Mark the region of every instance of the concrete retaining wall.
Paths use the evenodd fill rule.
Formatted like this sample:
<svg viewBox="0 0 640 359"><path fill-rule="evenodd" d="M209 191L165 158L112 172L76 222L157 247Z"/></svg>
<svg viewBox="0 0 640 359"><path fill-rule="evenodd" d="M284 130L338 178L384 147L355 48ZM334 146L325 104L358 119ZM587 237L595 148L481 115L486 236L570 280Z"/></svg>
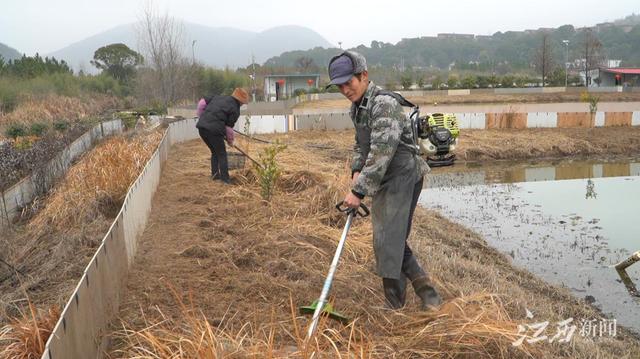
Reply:
<svg viewBox="0 0 640 359"><path fill-rule="evenodd" d="M468 89L459 89L457 90L448 90L447 95L450 96L457 96L466 95L470 95L470 90Z"/></svg>
<svg viewBox="0 0 640 359"><path fill-rule="evenodd" d="M348 113L324 113L326 114L306 115L294 115L295 119L295 130L340 130L353 128L353 123Z"/></svg>
<svg viewBox="0 0 640 359"><path fill-rule="evenodd" d="M632 126L632 119L633 113L629 112L609 112L605 114L605 126Z"/></svg>
<svg viewBox="0 0 640 359"><path fill-rule="evenodd" d="M486 113L485 129L522 129L527 128L527 113Z"/></svg>
<svg viewBox="0 0 640 359"><path fill-rule="evenodd" d="M598 111L597 113L596 111L594 122L595 120L594 126L597 127L604 127L605 125L605 113L600 111Z"/></svg>
<svg viewBox="0 0 640 359"><path fill-rule="evenodd" d="M586 89L583 87L546 87L544 88L539 87L535 88L506 88L484 89L462 89L440 90L401 90L397 91L405 97L442 96L454 96L480 94L510 95L519 94L554 93L561 93L565 92L574 93L586 91L596 93L625 92L640 92L640 87L636 87L624 89L621 87L591 87ZM323 93L319 94L311 94L301 95L291 99L281 101L269 102L261 102L249 103L246 108L242 109L242 114L261 115L291 114L291 109L295 104L307 101L345 99L340 93ZM191 118L195 116L195 104L191 106L174 107L168 109L168 116L181 116L185 118Z"/></svg>
<svg viewBox="0 0 640 359"><path fill-rule="evenodd" d="M106 136L122 132L123 126L121 120L115 120L106 122L97 125L78 138L42 167L33 172L30 176L26 177L13 186L0 194L1 199L0 204L0 228L8 226L12 221L20 212L22 208L29 203L38 195L44 194L60 177L64 175L73 162L99 141Z"/></svg>
<svg viewBox="0 0 640 359"><path fill-rule="evenodd" d="M245 125L249 123L248 129L249 135L257 134L280 133L288 132L289 128L288 120L288 116L282 115L256 115L250 116L246 115L244 116L240 116L234 127L238 132L245 132Z"/></svg>
<svg viewBox="0 0 640 359"><path fill-rule="evenodd" d="M462 129L485 129L485 113L455 113L457 120L458 118L459 127Z"/></svg>
<svg viewBox="0 0 640 359"><path fill-rule="evenodd" d="M587 112L535 112L525 113L515 112L493 113L455 113L461 129L514 129L537 128L579 128L621 126L640 126L640 111L628 112L606 112L600 111L592 115ZM296 130L340 130L354 128L347 112L332 112L328 110L320 110L316 112L312 110L294 111L293 115L285 115L281 116L273 115L264 116L256 115L251 116L251 130L252 134L267 133L278 133ZM236 130L243 131L246 115L240 117L235 127Z"/></svg>
<svg viewBox="0 0 640 359"><path fill-rule="evenodd" d="M139 176L129 189L123 206L84 272L70 299L67 303L48 341L42 358L47 359L72 358L96 358L101 356L108 343L104 338L110 321L114 319L117 313L128 271L133 261L137 248L137 240L144 230L151 208L151 201L160 179L162 165L166 160L172 144L198 138L194 119L171 123L158 147Z"/></svg>
<svg viewBox="0 0 640 359"><path fill-rule="evenodd" d="M632 121L631 125L634 126L640 126L640 111L634 111L632 114Z"/></svg>
<svg viewBox="0 0 640 359"><path fill-rule="evenodd" d="M496 88L494 93L497 94L502 94L506 95L515 94L534 94L543 93L543 89L541 88Z"/></svg>
<svg viewBox="0 0 640 359"><path fill-rule="evenodd" d="M557 123L558 119L557 117L557 113L540 113L527 113L527 128L550 128L557 127Z"/></svg>
<svg viewBox="0 0 640 359"><path fill-rule="evenodd" d="M577 113L558 113L558 121L557 128L574 128L578 127L587 128L595 126L595 120L590 113L579 112Z"/></svg>

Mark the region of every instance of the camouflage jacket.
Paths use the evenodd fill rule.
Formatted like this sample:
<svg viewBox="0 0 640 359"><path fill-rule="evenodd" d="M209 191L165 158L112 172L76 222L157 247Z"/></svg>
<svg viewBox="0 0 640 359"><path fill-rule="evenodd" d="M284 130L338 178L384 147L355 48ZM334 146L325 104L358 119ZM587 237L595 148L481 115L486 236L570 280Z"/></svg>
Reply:
<svg viewBox="0 0 640 359"><path fill-rule="evenodd" d="M381 89L372 82L370 82L361 102L352 104L350 112L350 116L356 129L356 135L353 155L352 172L360 172L360 176L351 189L362 195L372 196L379 190L385 176L394 175L387 172L391 162L408 161L416 161L415 170L412 174L419 179L429 171L428 165L419 155L415 155L409 148L413 141L411 126L400 104L392 97L388 95L376 95Z"/></svg>

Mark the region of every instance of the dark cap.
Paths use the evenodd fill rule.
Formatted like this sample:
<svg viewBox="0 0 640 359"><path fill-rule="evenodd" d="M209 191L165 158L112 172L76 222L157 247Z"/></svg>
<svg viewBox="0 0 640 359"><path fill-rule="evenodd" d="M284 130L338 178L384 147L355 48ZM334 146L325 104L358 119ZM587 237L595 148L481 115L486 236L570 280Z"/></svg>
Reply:
<svg viewBox="0 0 640 359"><path fill-rule="evenodd" d="M332 58L329 64L328 72L331 81L327 87L334 85L340 85L346 83L352 78L354 74L358 74L367 70L366 59L360 54L353 51L346 51Z"/></svg>

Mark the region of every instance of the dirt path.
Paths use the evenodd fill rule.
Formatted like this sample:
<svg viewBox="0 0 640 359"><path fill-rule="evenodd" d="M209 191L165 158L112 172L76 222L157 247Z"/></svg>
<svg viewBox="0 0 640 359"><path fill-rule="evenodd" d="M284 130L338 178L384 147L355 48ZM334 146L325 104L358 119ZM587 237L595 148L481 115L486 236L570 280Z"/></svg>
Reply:
<svg viewBox="0 0 640 359"><path fill-rule="evenodd" d="M279 161L284 172L277 192L270 204L260 200L258 185L249 170L234 171L235 186L227 186L208 179L208 150L199 140L175 146L166 164L153 204L150 220L141 240L135 263L130 273L120 315L122 322L114 323L114 329L125 327L138 330L169 317L179 323L185 311L176 304L176 297L186 301L188 308L200 310L213 326L237 334L242 326L252 328L244 344L274 328L271 348L282 349L279 357L287 357L287 348L296 347L295 322L290 307L309 303L318 295L344 219L332 210L332 204L340 200L345 190L348 154L353 133L301 132L277 137L290 145ZM525 271L512 266L509 259L488 246L477 234L427 210L418 209L412 236L414 249L448 302L483 293L493 293L511 321L521 324L532 322L524 316L528 308L541 320L549 320L554 335L556 322L571 317L577 321L600 318L600 314L565 290L547 284ZM388 357L395 352L400 357L426 357L423 347L438 340L426 339L412 342L409 338L422 335L427 339L430 332L406 325L410 318L423 318L425 314L418 311L416 299L411 293L407 308L398 314L383 310L379 279L373 274L369 221L361 221L353 228L333 289L339 308L358 320L374 357ZM639 129L600 129L592 131L554 134L543 131L483 132L463 134L467 146L460 149L470 160L498 157L497 143L507 143L507 152L514 156L551 156L567 152L580 155L612 153L609 143L596 138L622 135L623 144L613 148L617 154L629 152L640 153ZM540 357L592 358L636 357L640 356L640 343L620 328L616 338L586 338L575 334L571 344L541 342L530 348ZM527 357L524 353L497 339L488 344L478 341L490 356ZM110 350L114 357L126 356L126 344L119 338ZM526 145L539 151L518 150Z"/></svg>

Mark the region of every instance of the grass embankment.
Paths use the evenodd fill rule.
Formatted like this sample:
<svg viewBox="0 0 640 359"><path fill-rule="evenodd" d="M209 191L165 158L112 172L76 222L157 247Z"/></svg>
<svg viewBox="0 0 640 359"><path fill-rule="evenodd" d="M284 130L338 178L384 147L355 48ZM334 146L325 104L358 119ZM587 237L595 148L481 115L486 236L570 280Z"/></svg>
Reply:
<svg viewBox="0 0 640 359"><path fill-rule="evenodd" d="M129 186L137 177L161 138L160 131L149 134L131 135L110 138L85 155L70 169L61 182L52 189L46 198L38 198L23 213L22 222L0 234L1 258L13 265L15 270L0 264L0 326L0 358L36 358L41 354L45 342L59 315L59 310L67 301L83 272L122 204Z"/></svg>
<svg viewBox="0 0 640 359"><path fill-rule="evenodd" d="M47 94L42 96L31 96L24 99L10 112L4 113L0 113L0 139L9 137L7 131L12 129L12 127L22 127L27 132L22 136L31 134L31 127L35 124L46 126L45 129L49 129L67 127L74 123L90 117L95 117L109 109L114 108L118 108L122 100L112 96L102 95L97 95L88 97L70 97L51 94Z"/></svg>
<svg viewBox="0 0 640 359"><path fill-rule="evenodd" d="M68 145L100 121L102 116L107 109L117 107L120 100L114 97L100 95L83 98L76 98L54 95L47 95L40 97L29 97L23 100L11 113L0 113L0 190L5 190L23 178L40 168Z"/></svg>
<svg viewBox="0 0 640 359"><path fill-rule="evenodd" d="M349 235L332 290L333 305L356 320L349 326L323 321L316 341L305 347L303 341L308 320L297 315L297 306L309 304L318 296L346 218L333 208L348 190L348 155L353 133L301 132L277 137L290 145L278 159L284 174L270 203L262 200L258 181L251 169L236 171L231 175L237 184L229 186L209 180L209 152L199 140L176 146L170 155L153 203L151 217L140 244L136 262L129 276L126 295L114 333L116 340L109 355L120 358L308 357L314 351L325 357L413 357L592 358L631 358L640 356L640 342L619 327L617 337L591 337L574 334L570 343L542 341L512 346L519 337L518 325L549 321L548 337L557 334L556 323L572 317L578 327L581 320L601 319L599 312L571 295L568 290L549 285L528 272L512 266L509 258L490 247L478 234L453 223L431 211L417 209L411 241L415 251L444 297L446 303L436 311L422 312L410 287L407 307L399 311L384 310L380 279L372 272L371 229L370 220L356 220ZM547 133L532 132L508 146L513 149L528 141L543 142ZM492 135L467 133L468 149L485 154L483 144L472 140ZM559 146L575 146L580 138L568 136ZM543 151L534 155L553 156L555 149L543 146ZM505 131L492 141L514 138L511 131ZM262 145L251 144L250 154L257 154ZM593 136L607 135L608 129L594 131ZM535 319L526 318L527 309L534 313Z"/></svg>

